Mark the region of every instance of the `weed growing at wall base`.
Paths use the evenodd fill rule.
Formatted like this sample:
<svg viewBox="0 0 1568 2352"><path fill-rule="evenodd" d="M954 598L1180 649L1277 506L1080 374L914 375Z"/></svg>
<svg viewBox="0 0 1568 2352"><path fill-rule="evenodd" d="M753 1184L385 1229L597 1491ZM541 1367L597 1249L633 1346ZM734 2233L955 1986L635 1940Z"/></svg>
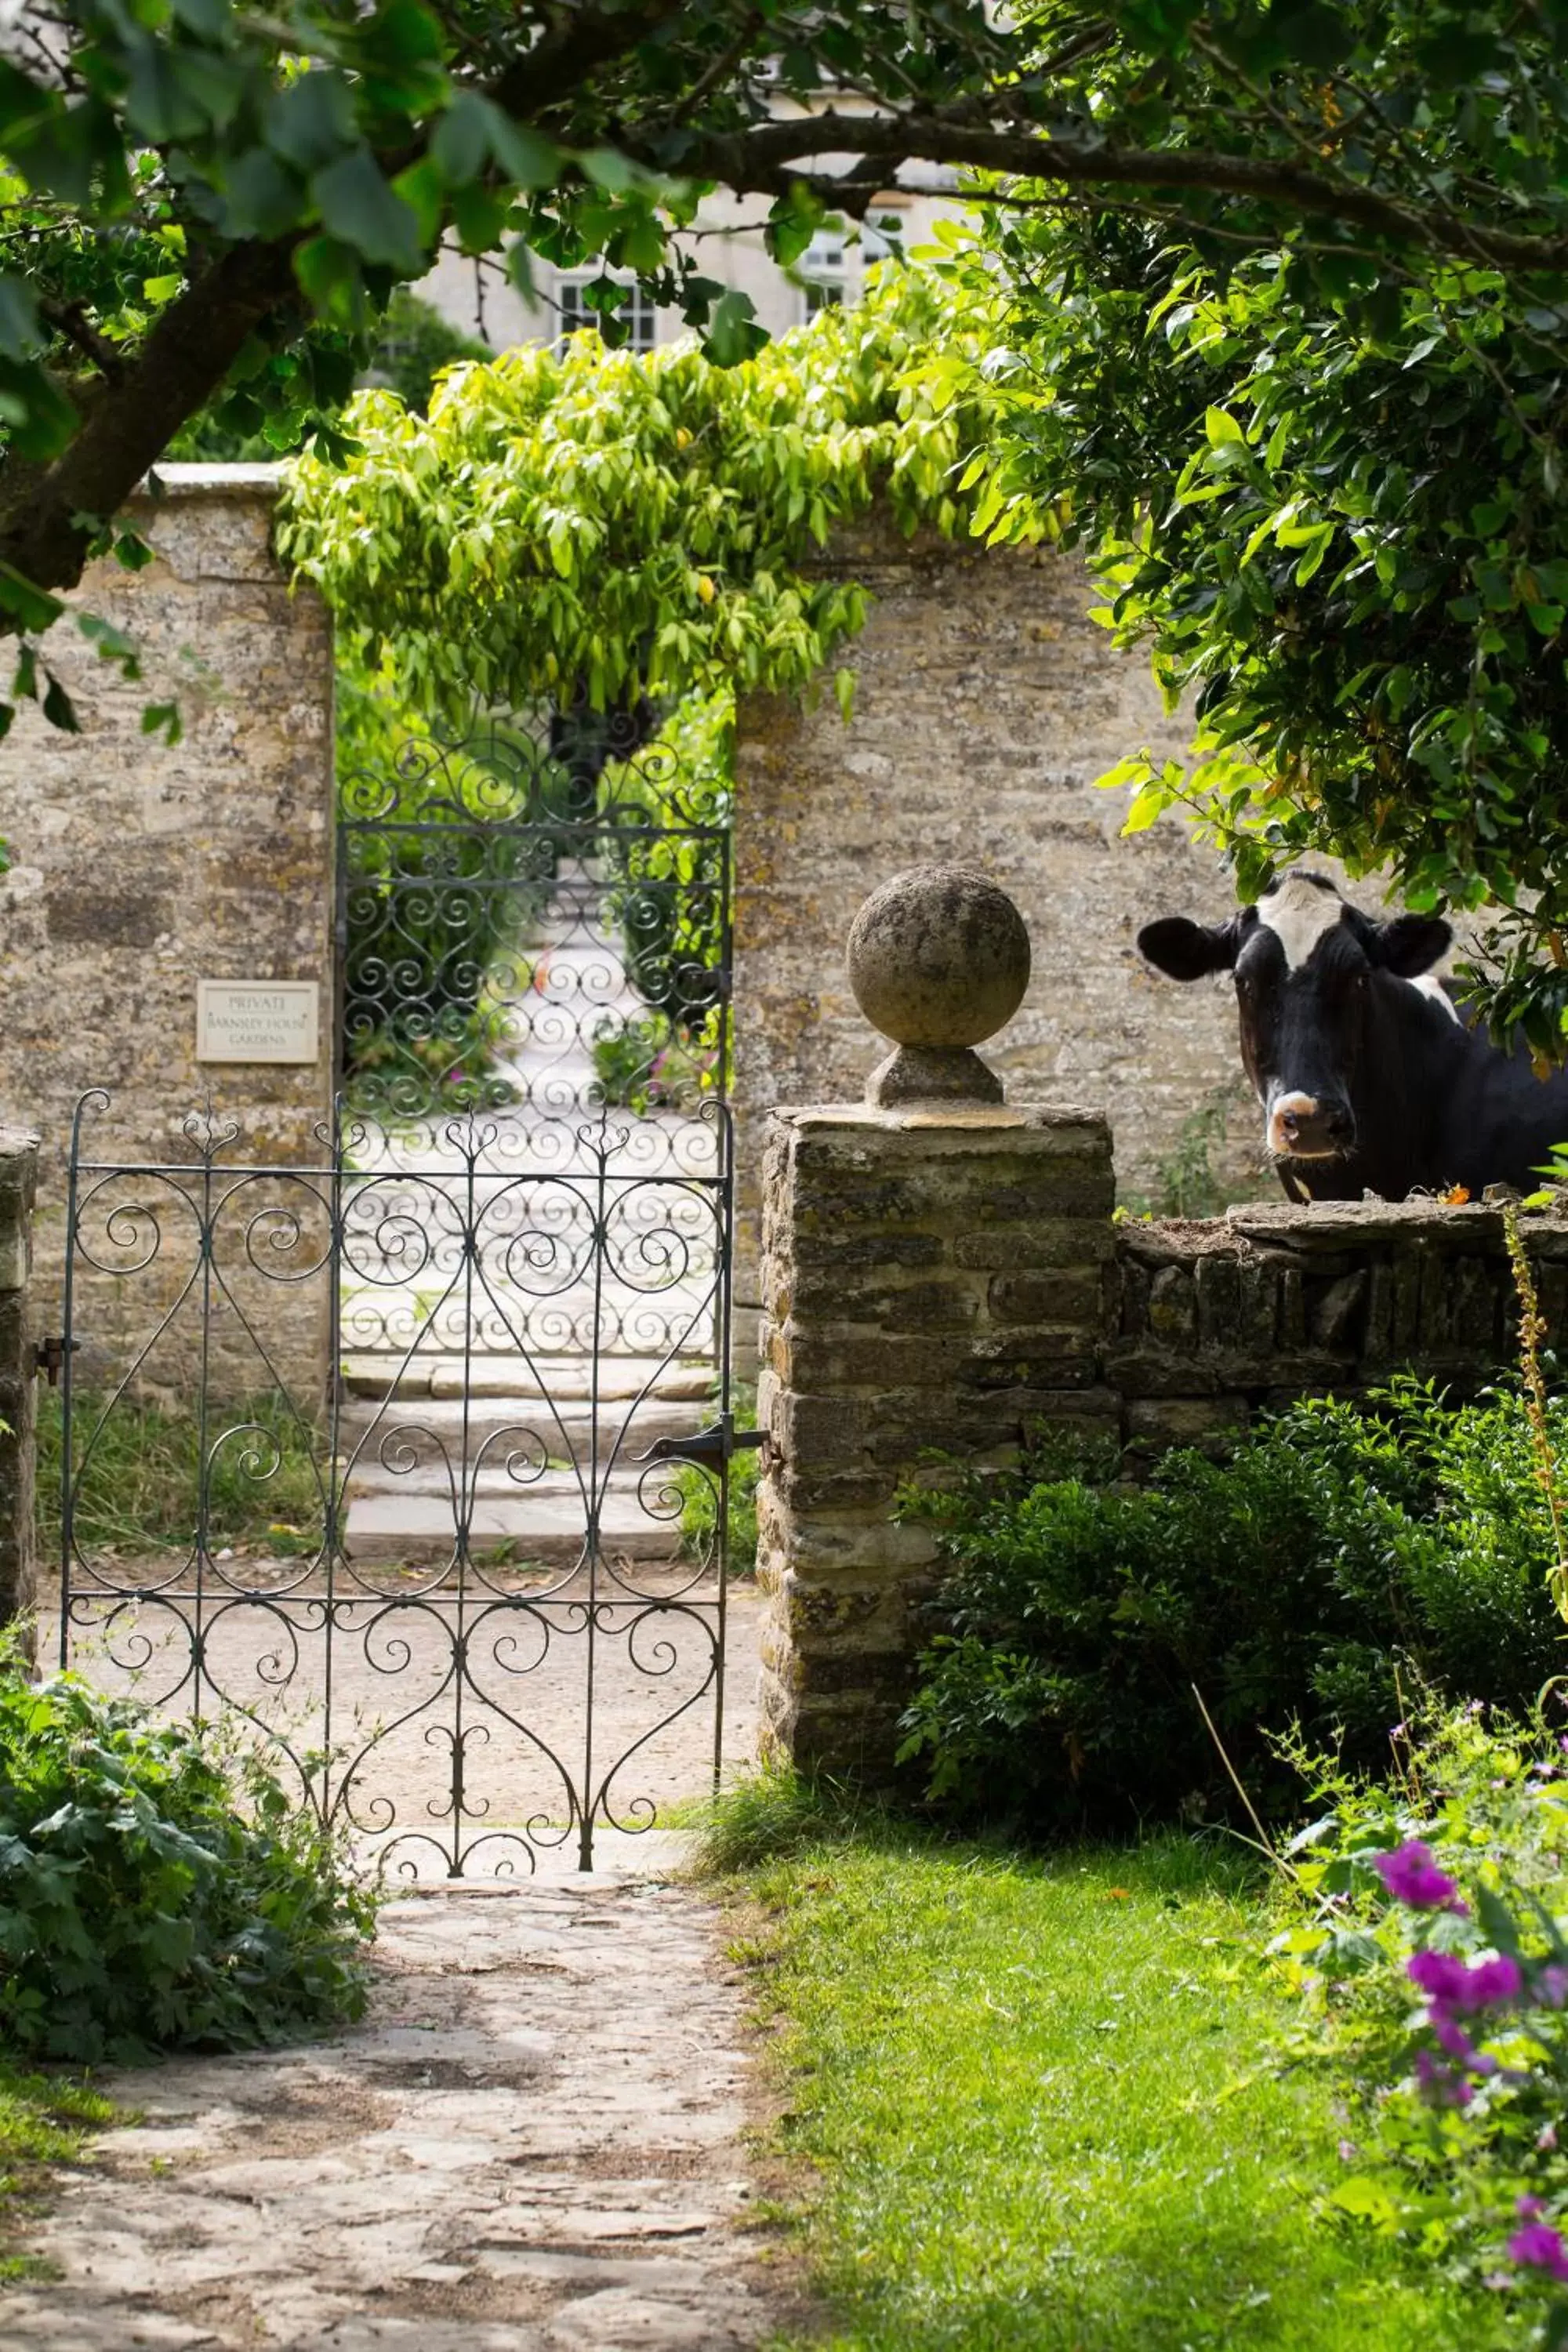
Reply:
<svg viewBox="0 0 1568 2352"><path fill-rule="evenodd" d="M0 2063L0 2284L37 2276L40 2266L34 2256L8 2250L12 2233L25 2226L30 2207L47 2181L47 2168L80 2160L88 2131L113 2121L111 2103L94 2091L84 2079L19 2072Z"/></svg>

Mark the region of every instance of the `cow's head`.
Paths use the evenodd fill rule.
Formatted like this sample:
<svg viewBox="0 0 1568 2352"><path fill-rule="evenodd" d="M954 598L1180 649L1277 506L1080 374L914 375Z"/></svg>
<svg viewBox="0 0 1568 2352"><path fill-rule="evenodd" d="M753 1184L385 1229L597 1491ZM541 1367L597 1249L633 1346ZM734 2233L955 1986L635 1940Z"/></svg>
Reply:
<svg viewBox="0 0 1568 2352"><path fill-rule="evenodd" d="M1181 916L1159 919L1139 931L1138 946L1148 961L1172 978L1187 982L1227 968L1234 971L1239 1011L1242 1057L1266 1117L1266 1148L1275 1157L1297 1160L1343 1158L1356 1149L1356 1080L1365 1066L1381 984L1387 979L1415 982L1450 945L1450 926L1440 919L1407 914L1379 923L1348 904L1326 877L1294 869L1281 877L1254 907L1241 909L1221 927L1205 927Z"/></svg>

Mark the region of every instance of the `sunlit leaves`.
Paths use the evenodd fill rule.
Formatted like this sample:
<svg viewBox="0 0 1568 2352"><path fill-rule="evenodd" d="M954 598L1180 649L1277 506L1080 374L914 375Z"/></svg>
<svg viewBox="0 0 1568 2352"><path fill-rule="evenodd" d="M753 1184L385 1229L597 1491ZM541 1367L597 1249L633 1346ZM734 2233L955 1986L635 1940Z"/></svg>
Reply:
<svg viewBox="0 0 1568 2352"><path fill-rule="evenodd" d="M281 543L363 638L367 660L394 665L402 691L428 709L463 709L476 690L519 704L582 687L593 703L734 688L810 689L865 616L863 592L808 562L833 527L887 497L903 527L962 528L968 507L953 480L973 415L958 404L941 414L910 373L937 325L958 336L952 301L921 273L889 271L858 309L835 309L731 369L717 368L689 341L641 355L605 352L593 336L574 336L563 352L523 349L448 377L422 421L384 393L362 395L349 415L362 446L341 474L310 460L293 467ZM847 708L853 674L839 669L833 688Z"/></svg>
<svg viewBox="0 0 1568 2352"><path fill-rule="evenodd" d="M1355 299L1330 302L1276 253L1210 267L1187 247L1109 218L1064 228L1019 220L1000 237L1018 289L1005 326L1009 363L986 373L996 405L987 445L975 460L980 513L994 537L1025 536L1053 510L1093 553L1108 592L1107 616L1125 644L1147 646L1163 685L1196 709L1206 745L1191 771L1133 761L1132 827L1184 803L1231 857L1243 896L1253 896L1280 864L1314 850L1386 875L1414 904L1512 909L1488 982L1496 1009L1542 1049L1560 1048L1568 977L1539 947L1568 920L1568 805L1557 782L1568 761L1568 519L1553 470L1568 342L1527 327L1498 273L1440 268L1405 288L1397 329L1373 333ZM994 287L995 254L976 252L956 266L958 282Z"/></svg>

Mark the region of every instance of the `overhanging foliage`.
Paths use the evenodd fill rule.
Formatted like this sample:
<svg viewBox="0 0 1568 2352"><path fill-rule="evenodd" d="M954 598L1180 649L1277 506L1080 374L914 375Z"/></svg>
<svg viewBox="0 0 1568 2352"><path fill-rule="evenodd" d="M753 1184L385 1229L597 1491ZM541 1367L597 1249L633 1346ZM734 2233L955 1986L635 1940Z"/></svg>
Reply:
<svg viewBox="0 0 1568 2352"><path fill-rule="evenodd" d="M474 704L590 701L595 708L731 688L805 689L864 618L865 595L852 582L802 567L832 530L886 496L900 527L958 530L968 509L953 482L976 415L905 380L934 335L955 333L944 289L922 272L887 270L858 309L832 308L731 371L713 367L691 341L640 355L605 352L593 335L573 337L563 352L530 347L446 376L424 420L385 393L360 394L346 416L358 447L341 468L307 456L291 467L279 544L339 611L358 659L425 709L460 720Z"/></svg>

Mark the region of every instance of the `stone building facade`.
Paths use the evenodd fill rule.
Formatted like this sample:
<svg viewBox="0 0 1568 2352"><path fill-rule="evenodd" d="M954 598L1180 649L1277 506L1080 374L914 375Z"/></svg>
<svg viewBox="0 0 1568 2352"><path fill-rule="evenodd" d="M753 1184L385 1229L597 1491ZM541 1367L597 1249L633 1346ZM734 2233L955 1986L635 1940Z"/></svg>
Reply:
<svg viewBox="0 0 1568 2352"><path fill-rule="evenodd" d="M0 882L0 1118L40 1129L37 1315L58 1328L70 1121L79 1097L101 1087L110 1098L84 1121L85 1148L94 1160L186 1161L194 1157L182 1120L207 1105L241 1123L236 1157L294 1166L321 1157L316 1127L330 1113L333 1032L332 642L329 614L311 591L292 592L270 546L277 469L167 467L129 517L155 551L153 564L134 574L108 561L91 567L73 604L124 630L136 646L143 675L129 680L64 620L50 634L45 649L79 713L80 733L60 733L26 704L0 751L0 826L14 862ZM197 987L201 980L304 983L319 992L315 1059L304 1064L205 1062L198 1057ZM190 1221L166 1213L160 1258L140 1276L83 1275L79 1323L122 1360L123 1343L152 1327L158 1301L191 1270L176 1239ZM331 1344L324 1284L268 1293L268 1326L295 1378L320 1384ZM176 746L142 730L144 707L174 700L184 730ZM261 1379L233 1324L237 1385ZM134 1244L117 1255L123 1269L136 1262Z"/></svg>

